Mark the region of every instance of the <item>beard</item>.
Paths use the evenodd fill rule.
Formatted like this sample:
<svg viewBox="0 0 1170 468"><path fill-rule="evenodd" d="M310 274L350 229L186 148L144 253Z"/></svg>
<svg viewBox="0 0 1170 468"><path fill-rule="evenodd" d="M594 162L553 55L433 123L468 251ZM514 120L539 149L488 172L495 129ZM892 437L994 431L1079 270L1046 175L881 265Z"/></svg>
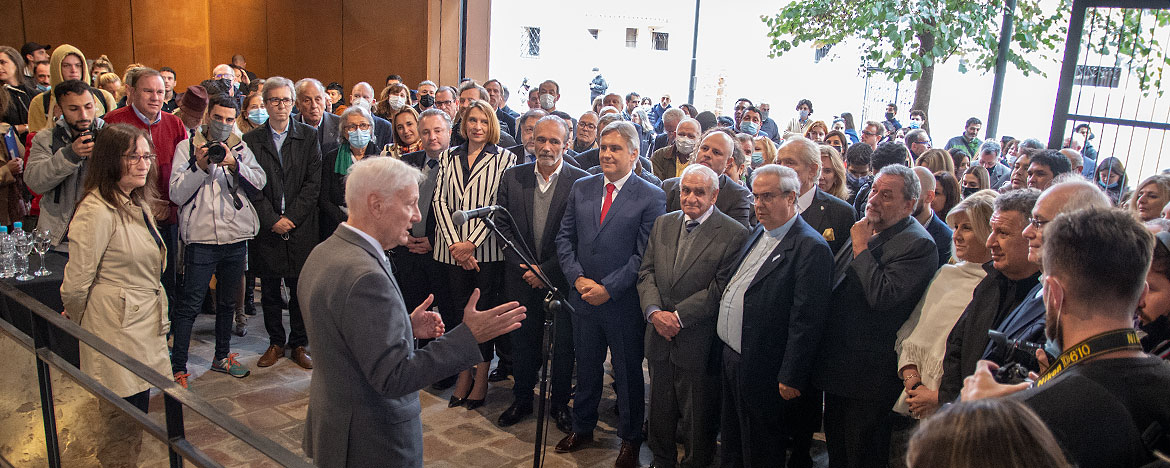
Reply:
<svg viewBox="0 0 1170 468"><path fill-rule="evenodd" d="M593 145L594 141L575 140L573 146L573 150L578 153L581 153L591 149L592 145Z"/></svg>

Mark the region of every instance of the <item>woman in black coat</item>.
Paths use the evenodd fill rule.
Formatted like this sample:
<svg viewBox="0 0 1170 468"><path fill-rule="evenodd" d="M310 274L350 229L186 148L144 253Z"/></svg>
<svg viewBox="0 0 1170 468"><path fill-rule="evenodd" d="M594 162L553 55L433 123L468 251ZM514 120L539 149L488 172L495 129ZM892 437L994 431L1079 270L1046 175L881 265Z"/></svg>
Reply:
<svg viewBox="0 0 1170 468"><path fill-rule="evenodd" d="M371 113L362 106L350 106L341 115L339 121L339 147L325 155L322 161L321 189L318 205L320 210L319 227L321 241L331 236L341 222L345 221L348 216L345 198L345 182L350 168L353 164L367 156L379 156L379 142L375 141L373 135L373 119Z"/></svg>

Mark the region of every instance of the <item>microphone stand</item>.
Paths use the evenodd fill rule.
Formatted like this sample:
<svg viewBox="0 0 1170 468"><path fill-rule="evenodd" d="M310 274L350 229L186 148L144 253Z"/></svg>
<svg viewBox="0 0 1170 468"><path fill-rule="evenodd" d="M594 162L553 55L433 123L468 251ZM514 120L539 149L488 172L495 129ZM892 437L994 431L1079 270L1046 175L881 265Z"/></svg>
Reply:
<svg viewBox="0 0 1170 468"><path fill-rule="evenodd" d="M521 259L521 266L533 273L544 283L549 293L543 304L544 314L543 333L541 350L542 356L539 389L539 400L537 404L537 425L534 439L533 468L539 468L542 464L543 453L545 449L544 436L547 413L546 403L549 386L548 374L551 366L553 339L554 315L561 310L572 312L572 307L565 299L563 294L556 288L543 271L533 268L531 254L527 255L516 247L511 240L502 234L491 217L482 218L485 225L489 227L495 235L505 243L505 248L510 250ZM511 219L510 213L505 209L501 208L504 213ZM517 237L523 238L519 233L515 233ZM525 251L529 250L525 244Z"/></svg>

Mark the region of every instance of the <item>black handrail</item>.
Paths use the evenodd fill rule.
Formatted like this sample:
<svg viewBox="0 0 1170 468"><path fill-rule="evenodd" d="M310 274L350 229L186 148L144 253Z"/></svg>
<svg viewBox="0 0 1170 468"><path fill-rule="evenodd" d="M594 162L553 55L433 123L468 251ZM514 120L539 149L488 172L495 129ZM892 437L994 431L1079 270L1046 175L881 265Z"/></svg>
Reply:
<svg viewBox="0 0 1170 468"><path fill-rule="evenodd" d="M286 467L312 467L310 463L272 440L264 437L211 405L205 400L69 320L19 289L5 282L0 282L0 294L31 313L33 337L29 336L4 320L0 320L0 331L33 353L36 358L46 439L46 453L50 468L61 467L60 450L58 444L49 366L59 369L91 393L111 404L127 415L153 437L168 445L171 467L180 468L184 459L202 467L217 467L222 466L190 443L184 435L183 407L187 407L272 460ZM58 328L116 363L163 392L166 427L162 427L151 420L146 415L49 348L48 338L51 328ZM0 463L8 462L0 458Z"/></svg>

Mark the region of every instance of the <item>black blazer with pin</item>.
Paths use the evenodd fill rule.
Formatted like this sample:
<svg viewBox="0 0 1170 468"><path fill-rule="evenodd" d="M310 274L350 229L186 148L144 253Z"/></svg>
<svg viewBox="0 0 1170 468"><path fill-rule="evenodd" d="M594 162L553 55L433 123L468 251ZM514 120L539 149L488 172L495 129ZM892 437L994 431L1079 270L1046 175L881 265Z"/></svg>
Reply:
<svg viewBox="0 0 1170 468"><path fill-rule="evenodd" d="M833 253L836 254L849 238L852 225L856 222L854 208L847 203L825 192L818 187L814 187L815 192L813 203L801 213L802 218L827 241Z"/></svg>

